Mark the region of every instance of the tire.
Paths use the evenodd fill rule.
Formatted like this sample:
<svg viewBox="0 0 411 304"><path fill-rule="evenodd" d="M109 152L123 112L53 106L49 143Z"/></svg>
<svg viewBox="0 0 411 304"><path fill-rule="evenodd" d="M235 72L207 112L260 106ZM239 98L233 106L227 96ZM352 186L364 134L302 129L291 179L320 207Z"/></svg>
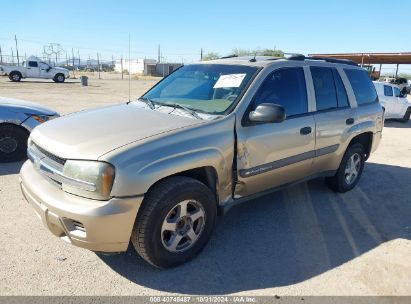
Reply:
<svg viewBox="0 0 411 304"><path fill-rule="evenodd" d="M53 80L57 83L63 83L65 81L65 77L64 74L63 74L60 73L56 74Z"/></svg>
<svg viewBox="0 0 411 304"><path fill-rule="evenodd" d="M14 82L20 82L22 78L22 76L20 72L19 72L14 71L9 74L9 79Z"/></svg>
<svg viewBox="0 0 411 304"><path fill-rule="evenodd" d="M0 163L20 161L27 157L27 142L29 134L26 130L21 127L13 125L6 124L4 125L0 125Z"/></svg>
<svg viewBox="0 0 411 304"><path fill-rule="evenodd" d="M405 114L404 113L404 117L401 120L401 122L406 123L410 120L411 112L411 108L408 108Z"/></svg>
<svg viewBox="0 0 411 304"><path fill-rule="evenodd" d="M131 237L131 242L134 248L143 259L152 265L159 268L168 268L180 265L194 258L206 245L210 237L215 224L217 210L214 196L210 189L202 183L194 179L180 176L175 176L161 181L148 192L138 213ZM187 210L187 218L180 217L180 212L185 209ZM173 226L168 231L168 223ZM187 208L181 208L186 204ZM187 222L191 228L187 227ZM204 215L201 219L200 214Z"/></svg>
<svg viewBox="0 0 411 304"><path fill-rule="evenodd" d="M348 191L352 189L356 186L360 179L364 167L365 161L365 154L363 144L357 143L349 147L345 153L342 160L339 168L336 174L332 177L326 177L326 183L329 188L336 192L343 193ZM352 175L354 171L350 171L349 167L352 159L356 163L355 168L356 174L354 180ZM351 178L347 177L351 174Z"/></svg>

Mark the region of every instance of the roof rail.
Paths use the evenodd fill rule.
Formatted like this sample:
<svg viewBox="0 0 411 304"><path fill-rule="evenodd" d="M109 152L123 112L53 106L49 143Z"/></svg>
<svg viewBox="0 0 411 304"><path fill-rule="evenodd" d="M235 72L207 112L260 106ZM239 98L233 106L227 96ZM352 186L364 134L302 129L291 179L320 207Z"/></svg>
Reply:
<svg viewBox="0 0 411 304"><path fill-rule="evenodd" d="M331 63L337 63L351 65L358 66L358 64L351 60L345 59L339 59L324 57L307 57L301 54L293 54L293 55L287 58L287 60L297 60L301 61L310 60L316 61L315 60L319 61L323 61Z"/></svg>

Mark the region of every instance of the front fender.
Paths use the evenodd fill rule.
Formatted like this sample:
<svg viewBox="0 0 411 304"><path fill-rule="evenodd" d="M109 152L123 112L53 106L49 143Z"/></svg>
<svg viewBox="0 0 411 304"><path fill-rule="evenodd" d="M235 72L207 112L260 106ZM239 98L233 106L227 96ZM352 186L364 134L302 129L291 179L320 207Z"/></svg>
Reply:
<svg viewBox="0 0 411 304"><path fill-rule="evenodd" d="M29 118L29 116L23 113L18 112L14 112L9 110L5 107L0 106L0 123L8 123L17 125L21 125L23 122Z"/></svg>
<svg viewBox="0 0 411 304"><path fill-rule="evenodd" d="M232 168L234 156L234 127L235 115L217 121L207 122L194 127L181 130L151 138L143 142L138 142L130 146L125 146L109 153L98 159L112 163L116 169L116 175L112 191L112 196L131 196L145 194L152 185L162 179L188 170L209 167L213 168L217 177L216 189L220 202L230 199L232 190Z"/></svg>
<svg viewBox="0 0 411 304"><path fill-rule="evenodd" d="M139 170L128 182L133 185L137 185L137 188L133 186L133 190L141 194L145 194L153 184L164 178L177 174L181 172L203 167L212 167L217 172L225 172L232 168L227 168L227 165L221 152L216 149L210 149L212 148L200 151L196 151L168 157L156 161L147 165ZM217 189L217 193L224 192L224 189ZM217 178L222 178L222 174ZM219 188L219 183L217 183L217 188Z"/></svg>

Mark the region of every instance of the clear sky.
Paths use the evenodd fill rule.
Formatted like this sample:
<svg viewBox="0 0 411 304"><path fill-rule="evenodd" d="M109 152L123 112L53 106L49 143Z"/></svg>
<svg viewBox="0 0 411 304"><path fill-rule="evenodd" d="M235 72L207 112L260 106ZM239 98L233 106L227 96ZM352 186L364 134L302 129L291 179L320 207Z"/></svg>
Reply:
<svg viewBox="0 0 411 304"><path fill-rule="evenodd" d="M205 53L212 51L224 55L230 54L233 48L255 49L260 48L277 48L287 52L312 53L355 52L384 52L411 51L410 24L409 13L401 12L400 6L383 5L384 1L362 1L358 0L278 1L258 0L246 1L216 0L194 1L173 0L159 1L81 1L18 0L2 2L1 10L0 45L5 53L11 53L10 48L14 46L14 34L18 37L20 53L41 55L43 45L52 42L59 43L71 53L71 48L79 49L81 56L95 57L98 50L104 59L128 55L128 36L131 35L131 53L134 58L157 58L157 46L161 44L162 54L167 60L181 62L198 61L201 47Z"/></svg>

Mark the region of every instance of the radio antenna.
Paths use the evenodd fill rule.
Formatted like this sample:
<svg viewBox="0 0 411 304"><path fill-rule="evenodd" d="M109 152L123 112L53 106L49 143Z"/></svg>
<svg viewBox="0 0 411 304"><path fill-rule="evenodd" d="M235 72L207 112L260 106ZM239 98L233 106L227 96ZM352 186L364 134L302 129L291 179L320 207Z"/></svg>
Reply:
<svg viewBox="0 0 411 304"><path fill-rule="evenodd" d="M130 32L129 35L129 41L128 41L129 43L128 48L129 46L128 52L129 50L129 61L128 66L129 82L128 88L129 90L129 104L131 101L131 68L130 70L131 64L131 60L130 43Z"/></svg>

